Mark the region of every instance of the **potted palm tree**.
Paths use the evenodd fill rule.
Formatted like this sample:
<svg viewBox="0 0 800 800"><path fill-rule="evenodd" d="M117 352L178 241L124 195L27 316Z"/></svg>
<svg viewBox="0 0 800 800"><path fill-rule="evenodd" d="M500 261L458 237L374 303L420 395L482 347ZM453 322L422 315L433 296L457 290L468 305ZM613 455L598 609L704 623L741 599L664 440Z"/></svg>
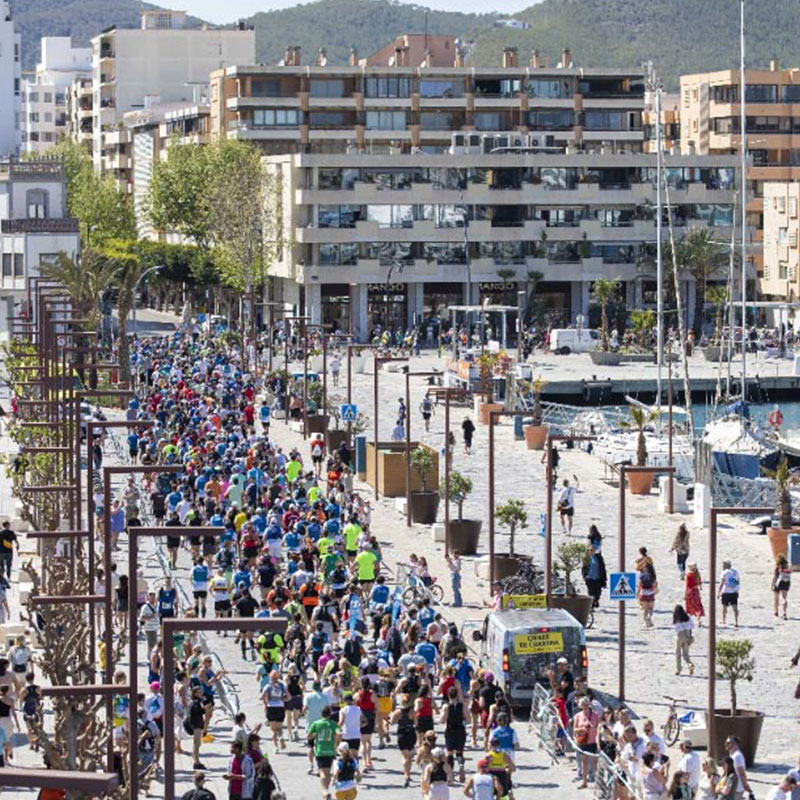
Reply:
<svg viewBox="0 0 800 800"><path fill-rule="evenodd" d="M632 405L629 410L630 420L622 425L627 428L638 430L636 458L636 466L646 466L648 456L644 431L646 425L657 419L659 415L658 411L651 411ZM649 494L652 488L654 477L653 473L631 473L627 475L629 487L632 494L643 495Z"/></svg>
<svg viewBox="0 0 800 800"><path fill-rule="evenodd" d="M493 403L493 383L494 373L499 361L499 355L496 353L485 352L477 358L477 363L480 371L481 387L484 401L479 408L480 417L482 424L488 425L490 420L490 413L493 411L499 411L503 410L503 403Z"/></svg>
<svg viewBox="0 0 800 800"><path fill-rule="evenodd" d="M458 550L461 555L475 555L477 551L482 523L482 519L463 519L463 505L473 488L473 484L470 478L457 471L451 470L449 476L449 486L443 479L440 485L440 495L444 494L449 495L449 499L457 505L458 511L457 521L450 519L447 534L450 550Z"/></svg>
<svg viewBox="0 0 800 800"><path fill-rule="evenodd" d="M583 627L587 623L594 601L591 596L578 594L572 579L573 574L578 573L588 564L592 554L591 546L582 542L562 542L557 549L554 565L554 573L564 578L564 593L551 594L548 598L548 607L566 609Z"/></svg>
<svg viewBox="0 0 800 800"><path fill-rule="evenodd" d="M516 530L527 528L528 515L524 508L525 502L517 500L510 500L495 509L495 517L498 522L509 530L509 550L507 554L495 554L494 574L497 581L516 573L522 561L531 560L526 556L518 556L515 551L515 538Z"/></svg>
<svg viewBox="0 0 800 800"><path fill-rule="evenodd" d="M714 741L709 743L709 754L719 759L726 755L725 742L730 735L738 737L747 766L752 766L756 755L764 719L763 713L759 711L740 709L738 705L737 685L739 681L753 681L756 659L752 656L753 642L748 639L718 639L716 643L716 676L729 682L731 700L729 709L721 709L717 708L713 710L715 722Z"/></svg>
<svg viewBox="0 0 800 800"><path fill-rule="evenodd" d="M546 383L541 377L537 377L532 384L533 400L533 406L531 416L531 424L527 425L523 428L527 449L532 450L543 450L549 430L548 426L542 424L541 394Z"/></svg>
<svg viewBox="0 0 800 800"><path fill-rule="evenodd" d="M788 535L797 531L793 526L793 507L790 487L796 483L796 478L790 473L788 461L784 456L775 471L764 470L767 475L776 481L776 510L778 526L768 528L767 533L773 555L776 560L779 555L787 556L788 546Z"/></svg>
<svg viewBox="0 0 800 800"><path fill-rule="evenodd" d="M433 451L425 445L420 445L411 450L410 457L411 467L417 475L422 487L421 491L411 492L410 512L412 521L419 524L432 524L436 522L439 502L439 491L428 491L429 474L433 466Z"/></svg>
<svg viewBox="0 0 800 800"><path fill-rule="evenodd" d="M590 351L590 356L593 363L602 366L615 366L621 364L621 354L609 352L609 332L608 309L609 304L616 294L620 286L620 278L600 279L594 282L593 293L595 301L601 306L601 350Z"/></svg>

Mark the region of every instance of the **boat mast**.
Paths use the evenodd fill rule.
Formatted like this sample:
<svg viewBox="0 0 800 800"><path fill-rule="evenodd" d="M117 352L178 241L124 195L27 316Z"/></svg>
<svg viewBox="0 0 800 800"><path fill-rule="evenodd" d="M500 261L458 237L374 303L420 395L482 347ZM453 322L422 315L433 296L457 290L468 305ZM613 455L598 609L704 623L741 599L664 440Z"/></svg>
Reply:
<svg viewBox="0 0 800 800"><path fill-rule="evenodd" d="M741 157L741 259L741 306L742 328L742 402L746 401L747 359L746 354L747 344L746 321L746 282L747 260L747 193L746 116L745 35L744 18L745 0L740 0L740 126Z"/></svg>

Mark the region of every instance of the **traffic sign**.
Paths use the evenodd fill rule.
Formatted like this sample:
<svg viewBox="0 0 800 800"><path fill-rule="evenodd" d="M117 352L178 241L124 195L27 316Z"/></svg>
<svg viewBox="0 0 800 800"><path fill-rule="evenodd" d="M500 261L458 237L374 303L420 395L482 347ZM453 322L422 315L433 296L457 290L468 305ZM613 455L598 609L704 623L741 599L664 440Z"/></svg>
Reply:
<svg viewBox="0 0 800 800"><path fill-rule="evenodd" d="M341 404L341 417L343 422L356 422L358 415L358 409L356 404Z"/></svg>
<svg viewBox="0 0 800 800"><path fill-rule="evenodd" d="M60 347L65 347L67 343L67 339L66 336L60 335L58 336L57 337L57 345Z"/></svg>
<svg viewBox="0 0 800 800"><path fill-rule="evenodd" d="M610 599L613 601L621 601L634 600L636 596L636 572L619 572L609 574L609 587Z"/></svg>

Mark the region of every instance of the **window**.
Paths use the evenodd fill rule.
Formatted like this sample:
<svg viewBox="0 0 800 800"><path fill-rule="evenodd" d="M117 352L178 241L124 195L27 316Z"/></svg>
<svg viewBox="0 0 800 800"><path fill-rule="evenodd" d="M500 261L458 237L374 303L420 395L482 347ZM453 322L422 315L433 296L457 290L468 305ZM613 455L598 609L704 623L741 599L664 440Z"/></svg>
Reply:
<svg viewBox="0 0 800 800"><path fill-rule="evenodd" d="M406 111L366 111L366 128L374 130L404 130L406 126Z"/></svg>
<svg viewBox="0 0 800 800"><path fill-rule="evenodd" d="M375 222L381 227L386 228L409 228L413 226L413 221L414 217L412 205L369 205L366 209L366 217L368 221Z"/></svg>
<svg viewBox="0 0 800 800"><path fill-rule="evenodd" d="M24 277L24 263L23 254L15 253L13 259L13 267L14 277Z"/></svg>
<svg viewBox="0 0 800 800"><path fill-rule="evenodd" d="M281 97L281 83L279 79L253 79L251 87L251 96L256 97Z"/></svg>
<svg viewBox="0 0 800 800"><path fill-rule="evenodd" d="M28 114L29 118L29 122L32 123L38 123L39 121L39 113L37 112L32 112Z"/></svg>
<svg viewBox="0 0 800 800"><path fill-rule="evenodd" d="M779 279L785 280L788 279L788 262L779 262Z"/></svg>
<svg viewBox="0 0 800 800"><path fill-rule="evenodd" d="M44 122L52 122L53 118L53 116L51 112L45 112L44 115Z"/></svg>
<svg viewBox="0 0 800 800"><path fill-rule="evenodd" d="M420 81L420 94L421 98L459 98L464 96L465 90L465 82L463 79L443 80L423 80Z"/></svg>
<svg viewBox="0 0 800 800"><path fill-rule="evenodd" d="M474 123L477 130L488 131L502 131L510 129L507 116L499 112L476 112L474 115Z"/></svg>
<svg viewBox="0 0 800 800"><path fill-rule="evenodd" d="M405 98L410 97L411 90L410 79L406 77L379 77L379 78L366 78L366 97L371 98Z"/></svg>
<svg viewBox="0 0 800 800"><path fill-rule="evenodd" d="M3 277L10 277L12 274L12 255L5 252L2 256L2 273Z"/></svg>
<svg viewBox="0 0 800 800"><path fill-rule="evenodd" d="M784 227L778 228L778 245L785 246L788 244L788 228Z"/></svg>
<svg viewBox="0 0 800 800"><path fill-rule="evenodd" d="M585 128L588 130L639 130L641 126L641 118L639 112L587 110L585 113Z"/></svg>
<svg viewBox="0 0 800 800"><path fill-rule="evenodd" d="M454 114L450 112L438 111L424 111L420 113L420 124L422 129L427 130L455 130L454 119Z"/></svg>
<svg viewBox="0 0 800 800"><path fill-rule="evenodd" d="M789 216L792 218L797 218L798 212L798 205L796 196L789 198Z"/></svg>
<svg viewBox="0 0 800 800"><path fill-rule="evenodd" d="M730 103L734 103L738 101L738 86L714 86L711 91L711 97L714 102L727 104Z"/></svg>
<svg viewBox="0 0 800 800"><path fill-rule="evenodd" d="M357 221L361 219L361 211L360 206L342 205L320 205L318 209L318 224L320 228L354 228Z"/></svg>
<svg viewBox="0 0 800 800"><path fill-rule="evenodd" d="M345 97L345 83L343 79L311 79L310 86L310 96L316 97L340 98Z"/></svg>
<svg viewBox="0 0 800 800"><path fill-rule="evenodd" d="M51 104L53 101L53 96L51 92L45 92L43 96L43 102L46 103Z"/></svg>
<svg viewBox="0 0 800 800"><path fill-rule="evenodd" d="M39 103L39 95L38 91L29 91L27 98L29 103Z"/></svg>
<svg viewBox="0 0 800 800"><path fill-rule="evenodd" d="M574 112L571 110L536 110L528 112L527 119L527 123L531 128L547 130L563 130L572 128L574 124Z"/></svg>
<svg viewBox="0 0 800 800"><path fill-rule="evenodd" d="M778 101L778 89L777 85L763 85L754 84L746 86L745 93L745 98L746 102L761 103L774 103Z"/></svg>
<svg viewBox="0 0 800 800"><path fill-rule="evenodd" d="M349 127L348 122L349 117L344 111L311 111L309 114L310 123L311 127L317 128L334 127Z"/></svg>
<svg viewBox="0 0 800 800"><path fill-rule="evenodd" d="M572 89L569 81L554 79L529 79L526 85L526 89L530 98L567 98L572 96Z"/></svg>
<svg viewBox="0 0 800 800"><path fill-rule="evenodd" d="M782 196L777 198L777 204L778 210L781 214L785 213L785 197Z"/></svg>
<svg viewBox="0 0 800 800"><path fill-rule="evenodd" d="M253 111L253 125L257 127L296 127L299 123L299 112L294 109L257 109Z"/></svg>
<svg viewBox="0 0 800 800"><path fill-rule="evenodd" d="M41 189L29 189L26 194L27 215L29 219L43 219L48 217L48 191Z"/></svg>

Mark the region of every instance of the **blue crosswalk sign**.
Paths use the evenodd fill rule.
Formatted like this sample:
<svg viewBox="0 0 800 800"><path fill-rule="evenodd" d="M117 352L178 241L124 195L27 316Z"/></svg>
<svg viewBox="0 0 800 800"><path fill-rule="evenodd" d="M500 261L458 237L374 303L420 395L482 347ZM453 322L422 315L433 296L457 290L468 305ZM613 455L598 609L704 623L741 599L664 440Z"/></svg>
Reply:
<svg viewBox="0 0 800 800"><path fill-rule="evenodd" d="M341 404L341 417L343 422L356 422L358 415L358 409L356 404Z"/></svg>
<svg viewBox="0 0 800 800"><path fill-rule="evenodd" d="M634 600L636 596L636 572L618 572L609 574L609 593L611 601L619 601Z"/></svg>

